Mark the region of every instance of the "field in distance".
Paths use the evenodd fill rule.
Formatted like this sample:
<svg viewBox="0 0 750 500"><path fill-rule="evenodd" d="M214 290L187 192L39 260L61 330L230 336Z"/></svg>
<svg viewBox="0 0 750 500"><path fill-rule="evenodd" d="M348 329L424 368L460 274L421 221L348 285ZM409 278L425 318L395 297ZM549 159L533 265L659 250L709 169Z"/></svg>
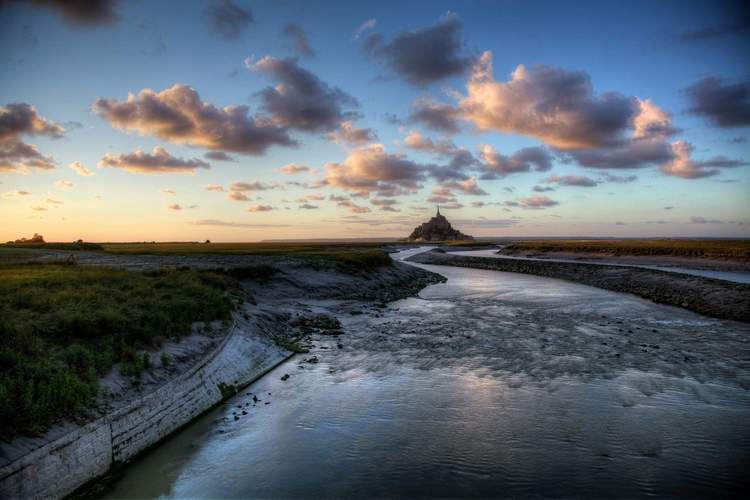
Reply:
<svg viewBox="0 0 750 500"><path fill-rule="evenodd" d="M604 254L622 256L626 255L641 256L667 256L740 260L745 261L750 260L750 240L744 239L715 239L639 239L593 240L533 240L525 241L517 240L504 248L504 253L533 252L563 252Z"/></svg>

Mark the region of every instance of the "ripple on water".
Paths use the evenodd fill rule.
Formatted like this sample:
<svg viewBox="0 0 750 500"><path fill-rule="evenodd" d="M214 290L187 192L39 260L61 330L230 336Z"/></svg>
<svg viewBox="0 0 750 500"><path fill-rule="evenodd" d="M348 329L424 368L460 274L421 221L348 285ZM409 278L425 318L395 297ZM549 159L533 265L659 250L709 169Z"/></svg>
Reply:
<svg viewBox="0 0 750 500"><path fill-rule="evenodd" d="M265 395L273 404L256 407L236 423L231 418L232 407L244 400L240 395L126 470L111 496L224 497L446 497L511 496L547 497L736 496L750 485L746 471L750 454L749 326L709 319L691 313L592 288L535 277L453 268L444 271L450 281L424 290L420 297L399 301L376 315L342 316L345 349L317 350L321 363L298 370L294 358L254 384L250 390ZM322 337L313 343L322 347L336 341ZM284 372L294 375L284 383L279 379Z"/></svg>

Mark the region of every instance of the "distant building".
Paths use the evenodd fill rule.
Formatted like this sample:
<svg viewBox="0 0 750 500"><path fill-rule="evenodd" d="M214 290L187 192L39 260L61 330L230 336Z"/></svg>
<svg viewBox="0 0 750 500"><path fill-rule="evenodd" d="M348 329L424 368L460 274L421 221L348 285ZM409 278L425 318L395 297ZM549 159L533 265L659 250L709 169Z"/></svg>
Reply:
<svg viewBox="0 0 750 500"><path fill-rule="evenodd" d="M453 228L448 220L444 216L440 214L438 207L436 215L426 222L416 228L406 240L413 242L429 242L444 241L467 240L473 240L474 238L459 231Z"/></svg>

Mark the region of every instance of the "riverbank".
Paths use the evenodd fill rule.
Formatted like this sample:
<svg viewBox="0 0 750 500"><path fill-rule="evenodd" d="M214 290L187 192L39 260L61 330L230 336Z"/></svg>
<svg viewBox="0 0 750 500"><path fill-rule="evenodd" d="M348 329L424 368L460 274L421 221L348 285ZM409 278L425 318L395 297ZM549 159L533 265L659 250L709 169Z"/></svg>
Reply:
<svg viewBox="0 0 750 500"><path fill-rule="evenodd" d="M619 266L597 265L561 262L553 262L475 257L431 251L412 256L408 260L423 264L442 265L502 271L536 275L576 282L608 290L633 294L660 303L680 307L716 318L750 322L750 285L738 284L713 279L654 270Z"/></svg>
<svg viewBox="0 0 750 500"><path fill-rule="evenodd" d="M441 281L440 276L400 263L394 263L373 269L357 268L334 261L314 261L284 257L223 255L199 256L110 255L93 252L77 252L74 258L79 265L108 266L139 270L181 267L234 270L246 297L234 313L232 327L207 335L200 333L173 346L169 343L163 348L185 352L168 368L157 366L145 372L139 384L130 384L114 373L102 380L108 395L106 403L92 411L92 420L85 422L62 422L41 437L17 439L0 445L0 497L62 497L113 469L120 467L254 380L298 350L310 329L300 328L298 318L309 313L309 308L295 303L295 298L325 300L345 298L362 302L364 307L414 295L427 284ZM267 280L242 279L242 270L272 265L275 274ZM65 252L47 252L41 260L60 260L69 258Z"/></svg>
<svg viewBox="0 0 750 500"><path fill-rule="evenodd" d="M425 288L417 296L383 305L344 300L272 300L275 307L335 318L341 325L338 336L322 330L301 343L311 352L292 358L131 465L104 495L104 499L143 498L456 498L497 496L498 491L509 497L603 498L613 490L628 498L657 497L728 498L748 488L743 466L750 439L746 423L750 407L748 339L750 324L715 319L623 294L565 281L530 275L456 267L422 266L449 279ZM399 260L410 252L392 255Z"/></svg>

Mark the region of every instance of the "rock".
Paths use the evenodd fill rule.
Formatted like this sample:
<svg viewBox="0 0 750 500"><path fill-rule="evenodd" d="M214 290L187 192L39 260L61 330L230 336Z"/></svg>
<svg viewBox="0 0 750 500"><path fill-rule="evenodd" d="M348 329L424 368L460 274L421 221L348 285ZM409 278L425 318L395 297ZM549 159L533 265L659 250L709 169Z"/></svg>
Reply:
<svg viewBox="0 0 750 500"><path fill-rule="evenodd" d="M247 411L243 410L242 413L242 415L246 415L248 414Z"/></svg>
<svg viewBox="0 0 750 500"><path fill-rule="evenodd" d="M282 381L285 381L289 379L290 377L290 375L288 374L284 374L281 378Z"/></svg>

